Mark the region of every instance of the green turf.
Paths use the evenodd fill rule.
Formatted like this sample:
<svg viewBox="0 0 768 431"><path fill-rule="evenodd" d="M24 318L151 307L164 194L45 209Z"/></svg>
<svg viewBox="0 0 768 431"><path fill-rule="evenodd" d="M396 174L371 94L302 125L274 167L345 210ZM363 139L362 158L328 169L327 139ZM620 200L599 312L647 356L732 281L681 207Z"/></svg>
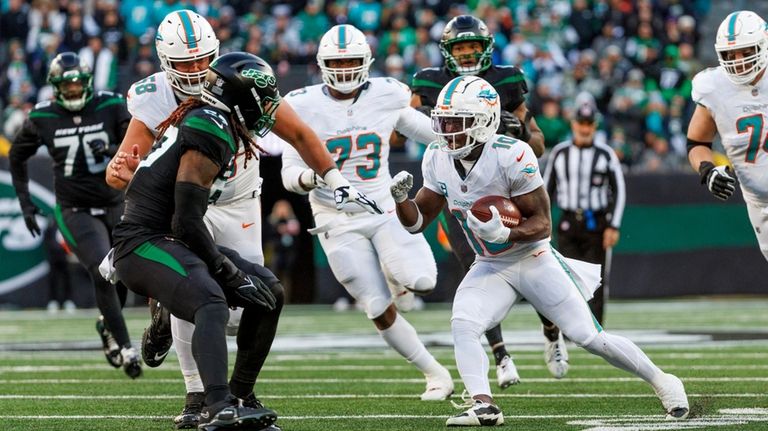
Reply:
<svg viewBox="0 0 768 431"><path fill-rule="evenodd" d="M570 344L571 370L564 380L551 379L543 361L535 313L527 306L516 307L503 326L523 382L503 391L493 386L495 399L504 412L507 430L669 430L673 429L768 430L768 298L751 298L735 300L612 302L608 307L607 328L636 339L660 367L683 378L696 417L680 426L663 422L663 411L650 386ZM445 418L457 412L448 401L428 403L417 400L424 386L422 375L377 340L375 330L360 312L333 313L327 306L286 307L278 333L279 348L271 355L257 385L258 396L281 416L278 423L286 430L445 430ZM183 406L184 387L173 352L159 369L146 369L143 378L133 381L108 365L96 347L95 310L83 310L74 315L50 316L40 311L0 312L0 419L3 430L173 430L171 419ZM430 351L452 371L457 387L456 403L462 387L450 347L450 309L446 306L431 306L426 310L405 315L430 345ZM353 348L318 347L305 350L303 344L325 338L331 341L369 339L375 344ZM148 319L146 310L127 310L128 328L136 341ZM38 347L71 349L34 351ZM654 338L669 331L672 338ZM712 332L721 342L710 341Z"/></svg>

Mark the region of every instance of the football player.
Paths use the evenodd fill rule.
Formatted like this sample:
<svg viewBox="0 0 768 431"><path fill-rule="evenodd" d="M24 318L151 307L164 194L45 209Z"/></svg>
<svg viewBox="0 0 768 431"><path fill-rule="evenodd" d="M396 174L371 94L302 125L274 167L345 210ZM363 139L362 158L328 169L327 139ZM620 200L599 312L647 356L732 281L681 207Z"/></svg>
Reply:
<svg viewBox="0 0 768 431"><path fill-rule="evenodd" d="M238 427L245 429L268 427L274 423L277 415L261 406L241 404L240 400L254 399L253 386L263 360L258 343L262 334L259 325L260 313L276 308L275 291L280 292L279 281L265 268L258 274L248 275L217 247L203 219L210 203L220 198L237 154L243 151L246 162L253 159L258 148L251 136L263 136L273 128L277 135L296 146L334 192L339 208L354 200L374 212L377 205L345 180L316 136L299 118L287 104L282 104L273 72L266 62L250 53L234 52L219 57L209 65L200 99L188 98L161 124L153 149L140 163L127 189L125 214L114 230L115 246L113 258L117 277L135 292L156 299L176 317L195 324L190 344L205 391L205 406L201 414L199 428L210 431ZM227 347L225 337L230 305L244 308L237 336L237 357L231 379L227 382Z"/></svg>
<svg viewBox="0 0 768 431"><path fill-rule="evenodd" d="M766 22L753 11L738 11L728 15L717 30L715 45L720 66L699 72L693 79L692 98L697 105L688 127L688 156L691 166L700 173L702 182L715 197L725 201L734 193L737 175L747 208L749 219L755 231L761 252L768 260L768 171L768 157L766 153L765 138L768 131L768 114L764 107L768 102L768 80L764 80L768 58L768 33ZM719 134L727 156L734 167L714 165L711 147L716 134Z"/></svg>
<svg viewBox="0 0 768 431"><path fill-rule="evenodd" d="M315 131L336 160L336 164L357 188L378 201L387 216L370 215L354 207L337 212L332 192L289 146L283 154L282 182L288 190L309 195L316 226L311 232L317 236L336 278L364 309L382 337L390 346L426 376L426 390L421 396L421 400L444 400L452 394L454 387L449 371L438 363L419 339L414 327L400 314L392 299L392 291L407 290L422 295L434 290L436 282L436 264L428 244L422 235L411 235L404 230L393 214L394 204L387 189L391 179L388 163L390 135L394 129L422 143L435 139L427 118L409 106L410 92L406 86L391 78L369 78L369 69L374 60L363 32L347 24L332 27L320 40L317 59L324 83L299 89L288 94L286 100Z"/></svg>
<svg viewBox="0 0 768 431"><path fill-rule="evenodd" d="M525 95L528 91L523 73L516 66L498 66L492 64L494 40L485 23L479 19L469 15L462 15L449 20L443 32L440 48L446 62L442 68L427 68L415 73L412 83L413 96L410 104L429 114L430 110L438 103L437 97L442 88L457 76L479 76L491 83L497 90L501 99L501 115L498 132L527 142L539 158L544 152L544 136L525 105ZM566 346L558 328L539 313L545 337L545 361L551 374L557 378L563 378L568 370L568 356ZM519 376L515 366L505 347L500 325L490 329L485 335L492 349L496 364L497 382L502 389L519 382ZM464 238L461 228L450 214L444 213L450 245L466 273L476 258L474 252Z"/></svg>
<svg viewBox="0 0 768 431"><path fill-rule="evenodd" d="M111 245L110 233L123 211L123 194L110 188L104 181L104 171L124 135L130 119L123 96L105 91L94 92L90 67L74 52L63 52L51 61L47 79L53 88L55 100L38 103L31 112L13 142L9 155L12 178L28 230L34 236L42 234L36 218L40 211L31 198L28 188L27 160L44 144L53 160L56 199L55 218L59 229L68 245L91 276L97 305L102 315L96 324L108 362L115 367L123 367L126 374L133 378L141 376L141 366L138 352L132 347L121 309L125 301L126 288L119 284L116 289L99 275L98 266Z"/></svg>
<svg viewBox="0 0 768 431"><path fill-rule="evenodd" d="M523 141L496 133L500 119L500 96L488 82L475 76L453 78L442 90L432 114L432 124L439 141L428 146L422 165L424 185L412 200L407 197L413 182L412 175L405 171L398 173L391 183L391 194L397 203L396 212L403 226L411 232L421 232L446 206L457 219L478 258L460 284L454 299L451 323L457 367L470 397L466 411L447 420L448 426L485 426L503 424L503 414L493 400L487 376L489 361L480 341L483 333L503 320L514 303L524 298L548 319L554 322L571 340L617 367L635 374L653 386L667 413L667 419L685 419L688 414L688 402L682 382L675 376L663 372L632 342L622 337L606 333L593 318L586 301L598 286L600 266L563 258L550 244L551 219L549 202L532 148ZM523 221L513 229L504 225L496 208L491 206L492 218L486 222L479 221L469 210L477 199L490 195L509 196L522 213Z"/></svg>

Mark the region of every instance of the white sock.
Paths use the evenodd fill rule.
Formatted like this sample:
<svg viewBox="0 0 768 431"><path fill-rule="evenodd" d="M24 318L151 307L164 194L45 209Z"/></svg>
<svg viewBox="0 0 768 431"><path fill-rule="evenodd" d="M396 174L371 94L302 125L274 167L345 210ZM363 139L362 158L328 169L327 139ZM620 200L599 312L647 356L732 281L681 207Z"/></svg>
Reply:
<svg viewBox="0 0 768 431"><path fill-rule="evenodd" d="M430 375L437 372L441 371L443 368L428 351L417 335L415 328L404 318L398 313L393 324L387 329L378 331L386 342L389 345L409 362L426 375Z"/></svg>
<svg viewBox="0 0 768 431"><path fill-rule="evenodd" d="M602 331L589 343L583 347L590 352L602 357L612 365L616 367L634 374L649 383L660 373L663 373L647 356L641 349L628 339L617 335L609 334L604 331Z"/></svg>
<svg viewBox="0 0 768 431"><path fill-rule="evenodd" d="M451 323L452 332L454 343L454 350L457 367L465 387L471 397L478 395L491 395L490 383L488 379L489 365L489 359L481 343L481 337L485 330L477 324L469 321L458 319L453 319Z"/></svg>
<svg viewBox="0 0 768 431"><path fill-rule="evenodd" d="M173 341L182 373L184 378L187 393L194 392L204 392L204 388L192 351L192 345L191 341L194 330L194 324L177 318L172 315L171 320Z"/></svg>

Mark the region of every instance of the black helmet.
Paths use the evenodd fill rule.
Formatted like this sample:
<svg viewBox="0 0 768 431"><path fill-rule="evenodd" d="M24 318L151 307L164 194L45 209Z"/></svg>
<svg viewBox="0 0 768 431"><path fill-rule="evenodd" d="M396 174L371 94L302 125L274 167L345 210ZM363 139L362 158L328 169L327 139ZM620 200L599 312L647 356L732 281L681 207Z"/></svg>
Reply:
<svg viewBox="0 0 768 431"><path fill-rule="evenodd" d="M281 100L275 77L271 68L265 61L255 55L243 52L231 52L218 57L211 63L203 85L201 98L204 102L233 114L246 128L255 132L258 136L263 137L270 131L275 122L275 113Z"/></svg>
<svg viewBox="0 0 768 431"><path fill-rule="evenodd" d="M75 52L64 52L57 55L51 62L47 78L48 83L52 85L55 98L57 102L66 109L72 111L80 111L93 96L93 77L89 67ZM81 89L67 84L76 83L81 84Z"/></svg>
<svg viewBox="0 0 768 431"><path fill-rule="evenodd" d="M442 53L446 60L446 66L451 72L463 75L474 75L488 69L492 63L492 56L494 41L493 37L489 32L485 23L479 19L469 15L462 15L451 19L446 25L440 43L440 48ZM467 67L462 67L459 61L451 53L452 46L457 42L476 41L480 42L483 47L482 52L475 55L477 61L475 66Z"/></svg>

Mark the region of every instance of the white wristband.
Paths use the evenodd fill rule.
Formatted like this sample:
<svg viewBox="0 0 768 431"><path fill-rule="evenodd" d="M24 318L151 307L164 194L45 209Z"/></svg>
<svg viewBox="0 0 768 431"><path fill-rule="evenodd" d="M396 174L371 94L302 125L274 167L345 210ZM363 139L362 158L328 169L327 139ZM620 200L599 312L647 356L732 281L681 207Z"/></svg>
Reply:
<svg viewBox="0 0 768 431"><path fill-rule="evenodd" d="M331 190L335 190L340 187L347 185L349 185L348 181L342 176L340 172L337 168L333 168L327 172L323 178L323 181L328 185Z"/></svg>
<svg viewBox="0 0 768 431"><path fill-rule="evenodd" d="M404 229L410 233L414 234L419 232L422 226L423 222L423 216L420 210L416 204L417 214L417 219L415 224L411 226L404 226Z"/></svg>

